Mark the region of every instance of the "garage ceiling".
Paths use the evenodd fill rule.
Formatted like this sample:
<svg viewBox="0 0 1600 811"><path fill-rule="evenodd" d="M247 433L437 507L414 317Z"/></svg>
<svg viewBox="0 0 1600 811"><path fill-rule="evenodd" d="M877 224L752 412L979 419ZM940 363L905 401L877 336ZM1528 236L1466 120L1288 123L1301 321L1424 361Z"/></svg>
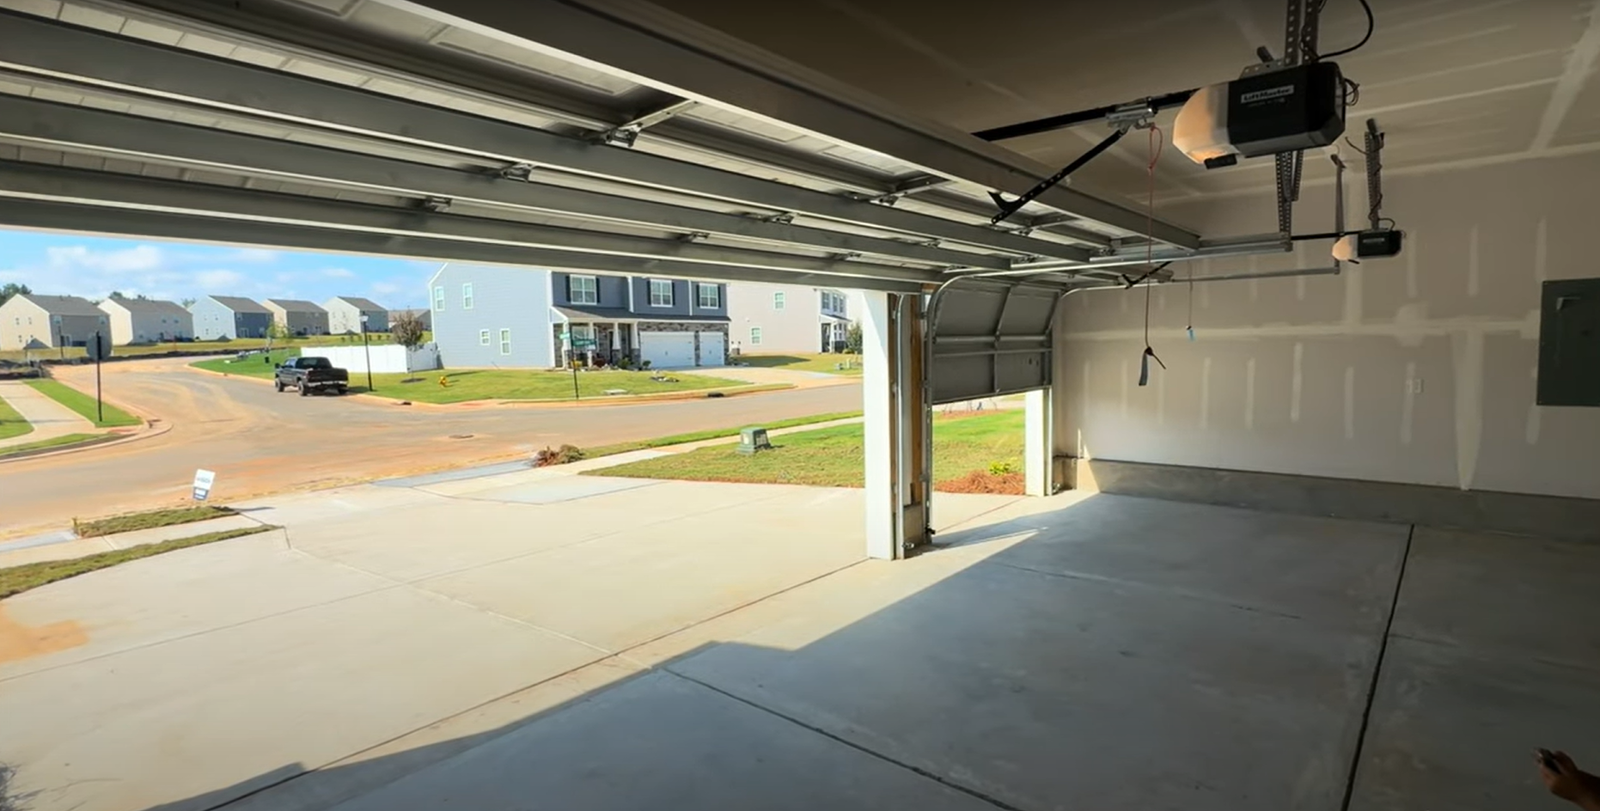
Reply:
<svg viewBox="0 0 1600 811"><path fill-rule="evenodd" d="M1164 0L1012 0L996 7L900 0L830 0L785 4L748 3L741 0L658 0L661 5L967 132L1233 79L1261 44L1282 50L1283 0L1227 0L1181 3ZM1338 60L1345 73L1362 84L1352 120L1377 117L1390 135L1384 158L1386 169L1403 172L1465 161L1519 160L1600 146L1600 83L1589 81L1600 46L1600 20L1594 0L1370 0L1377 20L1376 34L1363 49ZM1206 172L1169 149L1159 163L1158 193L1163 200L1248 190L1271 196L1272 161L1253 161L1229 170ZM1147 146L1144 138L1128 138L1109 159L1092 163L1075 178L1080 189L1126 200L1143 200ZM1006 145L1046 164L1062 166L1108 132L1100 124L1008 141ZM1358 42L1367 25L1358 0L1329 0L1322 19L1321 48L1326 53ZM1324 161L1310 161L1311 172L1323 172Z"/></svg>
<svg viewBox="0 0 1600 811"><path fill-rule="evenodd" d="M1064 188L1039 199L1001 228L990 227L990 189L1019 193L1053 168L890 107L852 88L826 85L796 66L641 4L435 2L425 6L397 0L0 0L0 224L560 267L913 290L928 289L956 272L993 271L1046 259L1066 269L1038 282L1061 285L1108 274L1083 262L1110 253L1142 253L1143 212ZM1157 240L1187 249L1200 246L1199 236L1157 221ZM550 42L525 39L479 22L509 13L506 30L548 32Z"/></svg>

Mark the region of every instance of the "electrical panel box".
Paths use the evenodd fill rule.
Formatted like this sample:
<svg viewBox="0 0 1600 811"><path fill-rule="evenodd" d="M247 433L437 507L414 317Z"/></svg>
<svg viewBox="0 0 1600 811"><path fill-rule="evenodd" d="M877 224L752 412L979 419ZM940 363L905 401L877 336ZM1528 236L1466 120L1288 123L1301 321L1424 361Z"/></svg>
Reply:
<svg viewBox="0 0 1600 811"><path fill-rule="evenodd" d="M1537 404L1543 406L1583 406L1600 407L1600 279L1550 281L1543 283L1542 296L1537 393Z"/></svg>

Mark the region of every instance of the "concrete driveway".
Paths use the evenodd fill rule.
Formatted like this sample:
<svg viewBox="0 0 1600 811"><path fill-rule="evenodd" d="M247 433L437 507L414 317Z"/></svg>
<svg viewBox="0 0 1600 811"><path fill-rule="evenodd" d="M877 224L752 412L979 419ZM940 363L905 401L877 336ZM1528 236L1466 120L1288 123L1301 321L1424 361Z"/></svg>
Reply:
<svg viewBox="0 0 1600 811"><path fill-rule="evenodd" d="M289 530L182 551L71 579L0 603L0 762L17 768L16 788L33 810L421 811L425 809L935 809L1178 808L1220 811L1531 807L1543 799L1527 753L1535 746L1568 747L1582 763L1599 761L1591 721L1600 711L1600 638L1593 628L1600 549L1568 544L1105 496L1040 499L941 495L936 506L944 547L903 563L861 562L859 491L579 478L549 469L470 479L424 478L274 500L251 513Z"/></svg>

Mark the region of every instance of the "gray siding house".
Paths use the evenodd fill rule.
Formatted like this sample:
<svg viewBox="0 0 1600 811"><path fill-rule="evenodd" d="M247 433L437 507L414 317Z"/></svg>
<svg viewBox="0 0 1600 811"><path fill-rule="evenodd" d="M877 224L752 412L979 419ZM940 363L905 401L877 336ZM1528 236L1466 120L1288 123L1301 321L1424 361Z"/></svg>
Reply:
<svg viewBox="0 0 1600 811"><path fill-rule="evenodd" d="M193 316L196 339L211 340L267 337L272 323L272 313L249 298L222 296L207 296L198 300L189 308Z"/></svg>
<svg viewBox="0 0 1600 811"><path fill-rule="evenodd" d="M850 324L861 316L850 307L861 296L837 289L785 284L755 283L739 283L730 289L729 313L732 320L734 346L742 353L752 354L794 352L812 353L841 351L846 340Z"/></svg>
<svg viewBox="0 0 1600 811"><path fill-rule="evenodd" d="M557 367L574 358L591 367L648 361L656 368L726 365L728 348L727 285L678 279L613 276L528 268L453 264L442 267L428 283L435 339L446 367L479 366Z"/></svg>
<svg viewBox="0 0 1600 811"><path fill-rule="evenodd" d="M328 329L331 334L360 334L363 330L362 315L367 317L365 332L388 332L388 310L366 298L343 296L330 299L321 306L328 312Z"/></svg>
<svg viewBox="0 0 1600 811"><path fill-rule="evenodd" d="M99 330L109 342L112 338L107 314L88 300L73 296L42 295L29 293L15 295L0 306L0 350L17 350L46 347L84 346Z"/></svg>
<svg viewBox="0 0 1600 811"><path fill-rule="evenodd" d="M193 315L177 303L159 300L113 297L100 302L97 306L109 316L111 338L114 345L124 345L173 341L188 341L194 338Z"/></svg>
<svg viewBox="0 0 1600 811"><path fill-rule="evenodd" d="M440 362L446 368L550 368L557 364L549 337L549 272L543 270L450 263L440 268L429 281L430 314L434 341L440 352Z"/></svg>
<svg viewBox="0 0 1600 811"><path fill-rule="evenodd" d="M313 302L301 300L275 299L267 299L262 303L272 314L274 323L292 335L304 336L329 334L329 316L327 311Z"/></svg>

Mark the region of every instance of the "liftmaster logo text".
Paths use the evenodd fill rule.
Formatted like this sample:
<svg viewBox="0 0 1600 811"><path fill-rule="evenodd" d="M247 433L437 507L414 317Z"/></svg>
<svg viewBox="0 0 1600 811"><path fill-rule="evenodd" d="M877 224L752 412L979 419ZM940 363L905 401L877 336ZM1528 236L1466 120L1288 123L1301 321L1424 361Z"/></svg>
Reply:
<svg viewBox="0 0 1600 811"><path fill-rule="evenodd" d="M1241 103L1249 103L1290 96L1296 91L1294 85L1286 85L1242 94L1239 99Z"/></svg>

